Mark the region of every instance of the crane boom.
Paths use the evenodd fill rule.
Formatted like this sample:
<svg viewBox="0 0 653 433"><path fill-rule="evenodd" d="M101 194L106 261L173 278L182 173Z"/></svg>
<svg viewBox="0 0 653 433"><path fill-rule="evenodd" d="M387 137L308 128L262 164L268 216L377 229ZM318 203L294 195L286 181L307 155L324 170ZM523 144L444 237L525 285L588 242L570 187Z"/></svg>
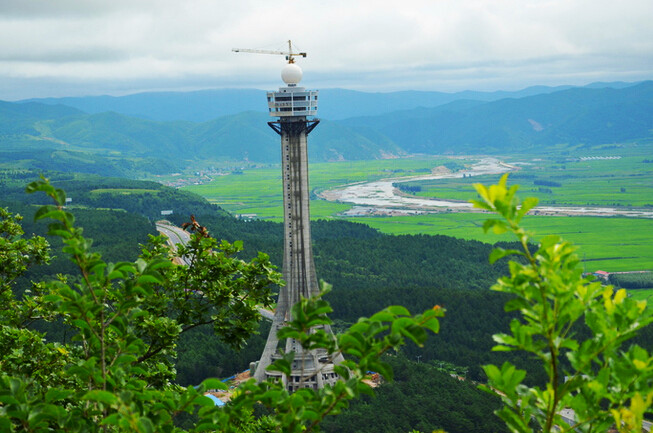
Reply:
<svg viewBox="0 0 653 433"><path fill-rule="evenodd" d="M306 52L293 53L292 49L292 45L290 40L288 40L288 51L264 50L257 49L237 48L232 49L233 52L240 52L261 54L265 54L282 55L286 56L286 60L288 60L288 63L294 63L294 57L299 56L306 57Z"/></svg>

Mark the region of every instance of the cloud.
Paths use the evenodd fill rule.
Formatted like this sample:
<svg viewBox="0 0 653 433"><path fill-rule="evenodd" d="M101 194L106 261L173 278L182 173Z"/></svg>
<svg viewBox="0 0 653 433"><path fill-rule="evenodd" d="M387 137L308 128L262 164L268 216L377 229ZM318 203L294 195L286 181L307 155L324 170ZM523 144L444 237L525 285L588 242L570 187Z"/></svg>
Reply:
<svg viewBox="0 0 653 433"><path fill-rule="evenodd" d="M231 47L282 49L288 37L309 55L302 63L306 79L317 85L331 85L372 90L406 89L451 90L489 86L504 88L537 84L580 84L596 80L651 78L653 68L653 3L649 0L623 0L619 2L600 0L490 0L318 1L280 0L276 2L250 0L232 1L191 0L184 2L168 0L56 0L4 2L0 6L0 99L7 98L21 80L61 83L60 88L70 89L69 83L80 82L79 92L106 93L117 87L139 91L167 85L171 89L206 85L212 87L233 87L276 86L283 57L231 53Z"/></svg>

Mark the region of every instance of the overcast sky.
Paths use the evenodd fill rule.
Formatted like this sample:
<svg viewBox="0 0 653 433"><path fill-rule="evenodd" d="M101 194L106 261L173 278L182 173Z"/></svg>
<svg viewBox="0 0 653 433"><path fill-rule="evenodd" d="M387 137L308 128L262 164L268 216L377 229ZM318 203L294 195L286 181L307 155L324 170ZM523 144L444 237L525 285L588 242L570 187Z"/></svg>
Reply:
<svg viewBox="0 0 653 433"><path fill-rule="evenodd" d="M116 95L154 90L182 90L235 87L273 89L281 84L279 73L285 61L282 56L232 53L234 47L279 50L289 38L297 48L308 53L308 58L297 61L304 70L304 85L313 88L339 87L367 91L420 90L452 91L465 90L515 90L534 85L587 84L596 81L635 81L653 79L653 0L640 0L214 0L0 0L0 99L9 100L45 96Z"/></svg>

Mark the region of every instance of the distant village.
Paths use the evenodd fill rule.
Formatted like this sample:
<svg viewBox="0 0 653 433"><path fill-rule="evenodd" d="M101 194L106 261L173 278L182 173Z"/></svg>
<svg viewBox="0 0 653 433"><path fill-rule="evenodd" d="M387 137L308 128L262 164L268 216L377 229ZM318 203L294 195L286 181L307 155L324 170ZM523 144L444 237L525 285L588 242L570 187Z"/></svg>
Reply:
<svg viewBox="0 0 653 433"><path fill-rule="evenodd" d="M199 185L212 182L216 177L230 175L242 175L244 170L247 168L259 168L260 166L255 164L251 164L247 166L219 167L210 167L191 173L174 173L167 175L157 175L156 177L161 179L158 181L164 185L176 188L179 188L191 185ZM166 179L171 177L174 179Z"/></svg>

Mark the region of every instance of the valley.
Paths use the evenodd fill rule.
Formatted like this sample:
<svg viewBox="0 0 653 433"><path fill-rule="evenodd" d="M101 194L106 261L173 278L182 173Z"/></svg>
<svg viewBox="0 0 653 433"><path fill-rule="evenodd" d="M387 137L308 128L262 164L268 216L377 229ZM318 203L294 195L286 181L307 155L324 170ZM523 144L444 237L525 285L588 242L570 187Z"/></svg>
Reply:
<svg viewBox="0 0 653 433"><path fill-rule="evenodd" d="M522 199L531 196L538 197L540 204L525 221L526 226L540 235L561 234L580 247L586 270L631 271L651 268L653 261L653 202L653 164L645 162L653 152L653 144L640 143L613 147L580 148L537 155L518 154L501 156L419 156L384 160L311 163L310 185L312 189L311 212L314 219L341 219L362 223L388 234L441 234L492 243L506 240L505 235L486 233L481 229L484 215L475 212L468 201L476 196L473 183L495 183L502 172L511 171L508 182L520 185L519 195ZM236 215L244 214L259 219L281 222L280 169L275 166L243 170L242 174L222 176L206 184L185 187ZM594 159L581 159L586 155L600 155Z"/></svg>
<svg viewBox="0 0 653 433"><path fill-rule="evenodd" d="M546 380L526 353L492 353L492 335L507 330L514 314L504 312L505 295L487 289L509 270L505 259L492 264L488 260L493 244L514 241L508 235L482 231L487 214L473 211L468 201L476 196L473 183L493 184L507 171L510 185L519 185L520 198L536 196L541 204L523 221L523 227L542 236L559 235L576 243L583 272L606 271L618 287L628 287L631 299L650 301L653 294L649 272L653 263L653 170L653 141L645 130L651 120L641 113L615 122L617 133L588 118L592 112L610 118L616 111L601 99L610 94L622 104L650 105L651 83L644 83L635 90L567 89L524 96L522 100L454 101L432 107L415 107L403 100L405 111L379 112L372 115L322 121L311 138L310 185L311 228L317 274L333 286L325 298L333 307L334 330L340 332L389 305L403 305L413 313L441 306L447 310L440 332L420 347L411 343L386 360L396 371L395 381L378 388L378 399L356 402L340 417L325 423L325 431L367 431L355 421L382 412L387 431L397 431L397 424L430 426L433 418L451 433L488 430L488 414L499 406L498 398L479 392L471 381L461 382L442 371L443 363L465 372L467 380L486 382L483 365L509 360L528 372L529 385ZM155 230L155 222L164 217L177 227L193 216L217 239L238 243L238 257L251 261L264 251L278 270L282 266L283 210L279 148L262 112L226 113L221 118L207 119L190 110L188 119L142 119L143 113L88 111L32 102L0 104L3 147L0 151L0 181L4 190L0 203L26 216L26 232L44 234L47 228L31 221L42 200L24 194L24 185L44 174L67 192L67 208L87 227L95 248L109 261L134 260ZM173 356L176 384L195 385L207 377L225 377L244 370L260 356L270 324L263 320L240 353L231 349L210 327L192 327L180 338ZM17 285L20 294L36 279L73 278L76 270L64 257L56 257L52 267L31 269ZM45 323L38 328L54 341L66 341L67 331L57 324ZM636 341L649 347L653 332L649 326ZM352 95L352 105L360 110L367 95ZM574 112L564 105L572 97L581 102ZM411 126L405 135L397 134L399 124ZM493 424L491 431L504 431L504 426ZM55 250L62 243L49 237ZM503 109L488 121L487 113ZM117 241L114 233L126 233L130 233ZM454 151L449 144L464 143Z"/></svg>
<svg viewBox="0 0 653 433"><path fill-rule="evenodd" d="M552 433L651 432L653 425L653 25L653 1L642 0L617 2L486 0L391 2L51 1L4 1L0 7L0 251L0 432L173 433Z"/></svg>
<svg viewBox="0 0 653 433"><path fill-rule="evenodd" d="M437 198L439 191L433 187L434 198L421 198L408 194L401 194L401 183L460 178L469 176L473 177L506 173L516 170L518 166L511 166L493 158L486 158L461 172L453 173L436 174L398 179L384 179L379 181L364 183L359 183L340 189L327 190L321 193L320 197L326 200L350 204L354 205L351 209L343 213L344 216L385 216L410 215L445 212L479 212L471 203L459 200ZM617 207L539 206L531 213L535 215L590 216L612 217L619 216L638 218L653 218L653 210L637 209L621 209Z"/></svg>

